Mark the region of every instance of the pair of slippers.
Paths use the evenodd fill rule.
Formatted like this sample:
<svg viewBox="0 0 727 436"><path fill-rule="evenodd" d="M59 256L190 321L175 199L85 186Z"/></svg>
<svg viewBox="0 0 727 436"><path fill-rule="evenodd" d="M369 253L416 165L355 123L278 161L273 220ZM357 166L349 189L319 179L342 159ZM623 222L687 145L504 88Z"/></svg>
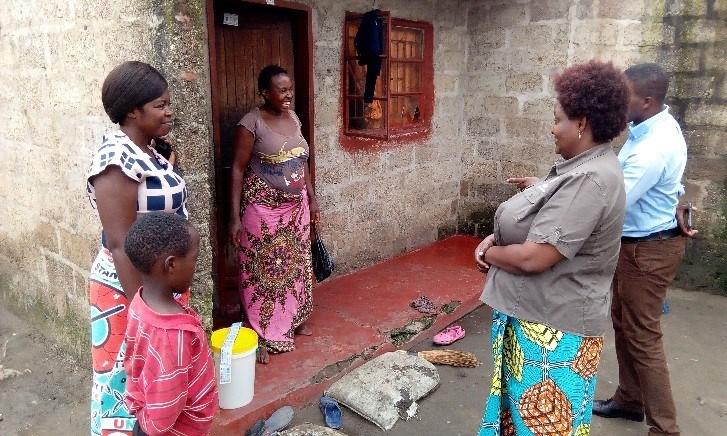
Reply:
<svg viewBox="0 0 727 436"><path fill-rule="evenodd" d="M342 415L341 410L336 400L328 396L322 396L319 402L319 407L324 416L326 426L333 429L340 429L341 425L341 421Z"/></svg>
<svg viewBox="0 0 727 436"><path fill-rule="evenodd" d="M465 331L460 325L454 325L446 328L433 337L433 343L439 345L449 345L462 338L465 336ZM422 313L431 314L437 314L441 310L432 301L425 296L421 296L410 303L411 307Z"/></svg>
<svg viewBox="0 0 727 436"><path fill-rule="evenodd" d="M434 336L432 340L434 344L441 345L449 345L464 337L465 335L465 330L461 326L457 325L453 325L446 328Z"/></svg>
<svg viewBox="0 0 727 436"><path fill-rule="evenodd" d="M271 436L284 429L291 423L294 415L294 410L289 406L283 406L277 410L266 420L259 420L246 432L245 436ZM335 429L340 429L341 425L341 410L336 400L328 396L324 396L320 399L319 406L321 411L324 415L326 426Z"/></svg>
<svg viewBox="0 0 727 436"><path fill-rule="evenodd" d="M286 428L291 423L294 413L293 407L287 406L283 406L277 410L266 420L259 420L246 432L246 436L270 436Z"/></svg>

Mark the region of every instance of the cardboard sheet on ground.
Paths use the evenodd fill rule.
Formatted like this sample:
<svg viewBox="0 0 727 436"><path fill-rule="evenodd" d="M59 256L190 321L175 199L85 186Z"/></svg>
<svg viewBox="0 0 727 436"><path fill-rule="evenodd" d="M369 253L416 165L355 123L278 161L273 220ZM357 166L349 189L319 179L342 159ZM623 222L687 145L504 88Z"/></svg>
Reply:
<svg viewBox="0 0 727 436"><path fill-rule="evenodd" d="M440 378L435 366L421 357L398 352L390 352L373 359L352 371L333 384L326 392L326 394L375 424L383 430L391 429L399 417L408 419L416 414L417 408L416 401L425 396L439 385Z"/></svg>

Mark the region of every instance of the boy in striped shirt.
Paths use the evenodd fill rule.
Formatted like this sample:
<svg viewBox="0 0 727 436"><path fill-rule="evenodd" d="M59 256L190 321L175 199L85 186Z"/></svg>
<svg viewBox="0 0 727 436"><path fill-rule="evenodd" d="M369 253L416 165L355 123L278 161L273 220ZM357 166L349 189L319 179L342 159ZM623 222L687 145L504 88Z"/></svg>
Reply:
<svg viewBox="0 0 727 436"><path fill-rule="evenodd" d="M152 212L140 216L129 230L125 242L126 254L136 269L142 273L142 286L130 304L126 334L126 349L124 364L127 376L125 405L137 419L133 435L208 435L218 404L218 398L214 365L204 330L196 313L174 295L187 292L192 280L199 251L199 233L182 217L172 213Z"/></svg>

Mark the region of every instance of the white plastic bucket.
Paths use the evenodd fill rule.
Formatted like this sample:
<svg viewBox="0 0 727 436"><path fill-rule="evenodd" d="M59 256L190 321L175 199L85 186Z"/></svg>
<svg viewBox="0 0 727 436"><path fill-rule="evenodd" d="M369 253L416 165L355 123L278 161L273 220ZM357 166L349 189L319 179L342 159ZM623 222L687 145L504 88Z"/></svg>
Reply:
<svg viewBox="0 0 727 436"><path fill-rule="evenodd" d="M211 345L214 355L216 378L218 383L219 405L220 409L233 409L243 407L252 401L254 394L254 387L257 341L257 335L254 330L242 327L239 332L232 348L231 359L231 382L226 384L220 384L220 349L229 329L226 328L214 331L211 338Z"/></svg>

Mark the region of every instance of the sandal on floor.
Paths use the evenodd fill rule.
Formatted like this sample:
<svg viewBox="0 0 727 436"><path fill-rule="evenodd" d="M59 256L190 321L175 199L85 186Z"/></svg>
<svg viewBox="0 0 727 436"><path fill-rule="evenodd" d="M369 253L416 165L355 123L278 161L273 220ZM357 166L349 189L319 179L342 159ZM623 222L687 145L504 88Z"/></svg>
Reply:
<svg viewBox="0 0 727 436"><path fill-rule="evenodd" d="M411 307L422 313L431 314L437 314L439 311L435 304L425 296L420 296L415 300L410 303Z"/></svg>
<svg viewBox="0 0 727 436"><path fill-rule="evenodd" d="M265 422L265 425L262 434L264 436L272 435L286 428L291 422L293 418L294 412L293 408L289 406L283 406L275 411Z"/></svg>
<svg viewBox="0 0 727 436"><path fill-rule="evenodd" d="M340 429L341 425L341 410L336 400L328 396L322 396L319 402L319 407L324 416L326 426L333 429Z"/></svg>
<svg viewBox="0 0 727 436"><path fill-rule="evenodd" d="M246 436L270 436L286 428L291 422L295 411L289 406L283 406L275 411L267 420L259 420L246 432Z"/></svg>
<svg viewBox="0 0 727 436"><path fill-rule="evenodd" d="M261 436L264 428L265 422L264 420L258 420L245 434L245 436Z"/></svg>
<svg viewBox="0 0 727 436"><path fill-rule="evenodd" d="M446 328L433 337L433 343L439 345L449 345L462 338L465 336L465 331L460 325L454 325Z"/></svg>

